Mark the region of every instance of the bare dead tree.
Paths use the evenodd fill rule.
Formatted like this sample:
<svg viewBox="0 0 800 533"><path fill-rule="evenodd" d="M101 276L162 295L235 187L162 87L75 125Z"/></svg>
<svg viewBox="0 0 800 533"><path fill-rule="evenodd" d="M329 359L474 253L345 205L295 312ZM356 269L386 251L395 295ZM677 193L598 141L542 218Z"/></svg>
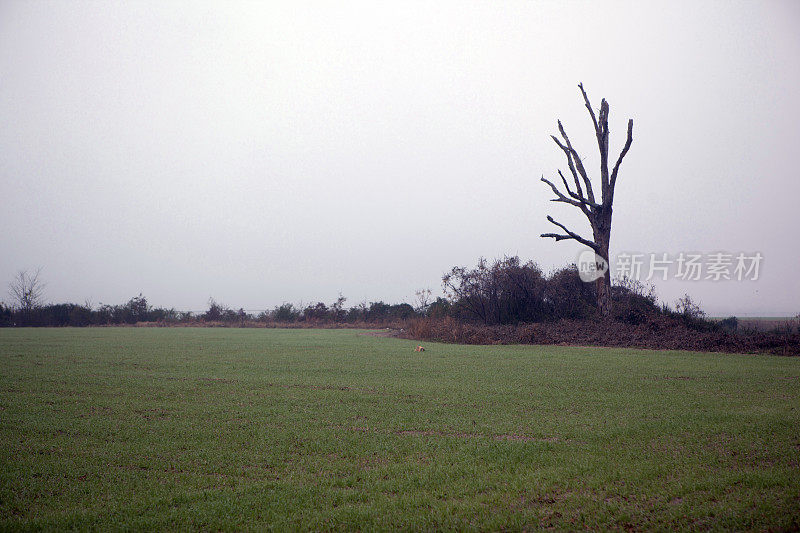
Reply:
<svg viewBox="0 0 800 533"><path fill-rule="evenodd" d="M30 275L26 270L19 271L15 277L9 285L9 292L19 310L27 312L42 305L42 300L44 292L44 283L38 279L42 268L39 268Z"/></svg>
<svg viewBox="0 0 800 533"><path fill-rule="evenodd" d="M425 289L420 289L415 292L416 311L422 314L426 314L431 302L431 297L432 291L428 288L423 288Z"/></svg>
<svg viewBox="0 0 800 533"><path fill-rule="evenodd" d="M566 203L580 209L589 221L593 235L592 239L585 238L570 230L550 216L546 216L548 221L561 229L565 233L545 233L540 236L558 241L572 239L590 248L598 256L608 263L614 193L620 166L632 143L633 119L628 120L627 140L610 173L609 170L609 129L608 125L609 105L603 98L597 115L592 107L582 84L578 84L593 124L600 153L600 178L601 182L600 199L596 197L591 181L583 165L581 158L572 145L560 120L557 125L562 139L552 135L552 139L564 153L574 182L573 191L561 170L557 170L567 194L562 193L553 183L542 176L541 181L549 185L556 197L550 201ZM609 316L612 309L610 271L606 270L605 275L598 278L595 282L598 307L602 315Z"/></svg>

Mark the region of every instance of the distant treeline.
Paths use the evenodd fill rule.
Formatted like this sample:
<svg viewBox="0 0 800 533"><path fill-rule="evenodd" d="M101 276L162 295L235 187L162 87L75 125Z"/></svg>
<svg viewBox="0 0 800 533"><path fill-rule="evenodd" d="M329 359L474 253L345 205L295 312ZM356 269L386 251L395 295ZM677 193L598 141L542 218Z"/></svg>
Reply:
<svg viewBox="0 0 800 533"><path fill-rule="evenodd" d="M418 291L415 306L408 303L390 304L380 301L345 307L346 299L342 296L330 304L319 302L304 307L286 303L256 314L225 306L210 298L206 312L196 313L150 306L142 293L122 305L103 305L96 307L71 303L22 305L26 302L36 302L36 298L20 299L20 304L13 308L0 304L0 326L81 326L156 323L166 325L197 324L229 325L296 324L311 326L329 324L390 326L421 318L443 319L450 318L463 322L489 326L547 322L563 320L599 320L593 284L582 281L574 264L546 273L534 262L522 263L518 257L506 257L491 262L481 259L475 268L454 267L442 277L444 296L431 300L431 290ZM689 328L700 330L724 327L735 330L737 325L735 317L718 323L706 320L703 311L687 296L678 301L674 309L658 303L653 287L646 287L638 281L617 280L612 290L614 320L633 325L643 324L655 316L679 317ZM18 279L29 282L27 294L35 294L36 277L25 277L23 272Z"/></svg>
<svg viewBox="0 0 800 533"><path fill-rule="evenodd" d="M165 325L216 323L230 325L259 323L304 323L313 324L330 323L355 324L359 323L378 324L391 323L421 316L409 303L389 304L379 301L347 308L343 308L344 298L340 298L330 306L320 302L300 308L290 303L285 303L270 310L255 314L233 309L210 300L208 310L202 313L186 312L150 306L145 296L141 294L120 305L104 305L94 308L88 305L68 303L40 305L32 308L12 308L0 303L0 326L56 327L67 326L76 327L110 325L131 325L139 323L157 323Z"/></svg>

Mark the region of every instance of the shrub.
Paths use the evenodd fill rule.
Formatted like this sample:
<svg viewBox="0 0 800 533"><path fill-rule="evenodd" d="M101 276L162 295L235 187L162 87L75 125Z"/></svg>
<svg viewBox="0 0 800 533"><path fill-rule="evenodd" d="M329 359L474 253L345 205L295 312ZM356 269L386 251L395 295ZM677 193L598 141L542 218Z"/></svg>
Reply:
<svg viewBox="0 0 800 533"><path fill-rule="evenodd" d="M705 317L705 312L700 308L699 304L695 303L689 295L686 294L676 302L676 311L688 318L701 319Z"/></svg>
<svg viewBox="0 0 800 533"><path fill-rule="evenodd" d="M307 306L303 311L302 316L303 320L308 321L323 321L329 319L329 311L327 305L321 302L317 302L316 304Z"/></svg>
<svg viewBox="0 0 800 533"><path fill-rule="evenodd" d="M445 312L455 317L481 321L485 324L507 324L543 320L548 315L548 306L546 300L546 281L540 268L533 262L522 264L518 257L505 257L490 264L482 257L474 269L455 267L442 278L445 295L449 301L449 305L444 305L439 299L431 305L432 310L428 313L432 316Z"/></svg>
<svg viewBox="0 0 800 533"><path fill-rule="evenodd" d="M272 317L275 321L282 322L293 322L299 319L301 313L290 303L284 303L276 307L272 313Z"/></svg>
<svg viewBox="0 0 800 533"><path fill-rule="evenodd" d="M330 310L331 319L337 322L342 322L346 319L347 312L344 306L346 299L340 292L336 301L331 305Z"/></svg>
<svg viewBox="0 0 800 533"><path fill-rule="evenodd" d="M238 320L239 316L236 312L224 305L217 303L213 298L209 298L209 308L201 317L204 321L219 322L232 322Z"/></svg>
<svg viewBox="0 0 800 533"><path fill-rule="evenodd" d="M451 303L446 299L441 297L437 297L435 301L428 305L427 310L427 316L434 318L443 318L450 315L452 310L451 307Z"/></svg>
<svg viewBox="0 0 800 533"><path fill-rule="evenodd" d="M616 280L612 290L612 298L614 303L613 314L615 319L628 324L637 325L647 322L652 317L663 313L658 304L654 285L645 286L642 282L625 277Z"/></svg>
<svg viewBox="0 0 800 533"><path fill-rule="evenodd" d="M596 316L596 306L595 289L593 284L584 282L580 278L576 265L572 264L555 271L548 277L545 293L545 301L548 307L548 319L553 320L566 318L573 319L589 318Z"/></svg>
<svg viewBox="0 0 800 533"><path fill-rule="evenodd" d="M382 301L371 302L368 307L364 308L363 313L364 313L363 320L369 322L389 322L399 320L405 320L418 315L413 307L408 303L394 304L388 304Z"/></svg>
<svg viewBox="0 0 800 533"><path fill-rule="evenodd" d="M0 301L0 327L12 326L13 322L13 316L11 308L6 306Z"/></svg>
<svg viewBox="0 0 800 533"><path fill-rule="evenodd" d="M684 323L689 329L706 332L720 329L720 324L706 319L706 313L700 308L699 304L695 303L689 295L686 294L676 302L676 313L682 318Z"/></svg>

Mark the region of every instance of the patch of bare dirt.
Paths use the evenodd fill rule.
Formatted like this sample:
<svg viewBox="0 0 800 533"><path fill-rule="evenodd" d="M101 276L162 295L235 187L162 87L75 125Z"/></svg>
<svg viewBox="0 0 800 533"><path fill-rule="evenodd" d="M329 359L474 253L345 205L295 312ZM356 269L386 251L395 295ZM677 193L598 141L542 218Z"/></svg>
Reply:
<svg viewBox="0 0 800 533"><path fill-rule="evenodd" d="M532 441L545 442L557 442L559 439L556 437L532 437L524 435L516 434L502 434L500 435L495 435L494 438L496 440L504 440L513 441L528 442Z"/></svg>
<svg viewBox="0 0 800 533"><path fill-rule="evenodd" d="M361 392L371 394L378 394L381 392L375 389L360 387L355 387L344 385L337 386L331 385L320 385L296 384L266 383L266 387L274 387L292 389L323 390L352 391Z"/></svg>
<svg viewBox="0 0 800 533"><path fill-rule="evenodd" d="M389 328L385 328L387 329L369 331L360 333L360 335L366 336L379 337L399 337L403 330L399 329Z"/></svg>
<svg viewBox="0 0 800 533"><path fill-rule="evenodd" d="M395 434L403 436L445 437L465 439L480 438L491 438L495 440L502 441L529 442L558 442L558 437L535 437L519 434L510 434L488 435L476 433L435 431L427 430L403 430L394 432Z"/></svg>

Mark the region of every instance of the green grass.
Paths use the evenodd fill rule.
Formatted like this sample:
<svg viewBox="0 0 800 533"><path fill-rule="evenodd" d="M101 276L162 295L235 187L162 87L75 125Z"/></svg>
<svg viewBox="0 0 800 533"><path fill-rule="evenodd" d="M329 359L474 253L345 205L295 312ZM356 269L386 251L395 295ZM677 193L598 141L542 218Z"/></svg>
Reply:
<svg viewBox="0 0 800 533"><path fill-rule="evenodd" d="M665 529L796 529L800 524L800 358L572 347L427 345L424 353L413 352L414 341L369 336L346 330L192 329L0 329L0 529L424 529L492 530L604 528Z"/></svg>

